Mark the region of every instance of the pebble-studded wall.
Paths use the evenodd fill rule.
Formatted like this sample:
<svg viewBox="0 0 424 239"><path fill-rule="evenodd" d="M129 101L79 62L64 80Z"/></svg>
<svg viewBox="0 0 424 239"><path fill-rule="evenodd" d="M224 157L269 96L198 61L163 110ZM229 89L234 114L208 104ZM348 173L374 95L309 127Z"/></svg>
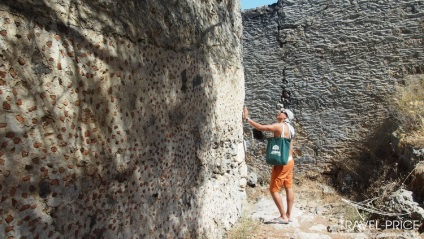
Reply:
<svg viewBox="0 0 424 239"><path fill-rule="evenodd" d="M260 122L270 123L275 120L276 104L282 102L295 113L295 127L299 133L296 142L298 164L310 165L323 164L355 155L352 151L359 146L365 147L387 141L387 138L378 138L374 133L393 130L390 125L392 115L388 114L388 106L393 99L394 85L406 74L424 73L424 1L393 0L389 1L367 0L302 0L298 1L280 0L275 4L243 12L244 35L243 40L246 89L246 103L250 108L252 118ZM263 141L248 139L248 152L259 160L262 156Z"/></svg>
<svg viewBox="0 0 424 239"><path fill-rule="evenodd" d="M230 0L216 1L128 1L44 1L2 0L0 4L0 179L1 202L0 238L221 238L229 227L240 217L247 171L243 149L241 113L244 97L244 88L240 41L242 30L239 2Z"/></svg>

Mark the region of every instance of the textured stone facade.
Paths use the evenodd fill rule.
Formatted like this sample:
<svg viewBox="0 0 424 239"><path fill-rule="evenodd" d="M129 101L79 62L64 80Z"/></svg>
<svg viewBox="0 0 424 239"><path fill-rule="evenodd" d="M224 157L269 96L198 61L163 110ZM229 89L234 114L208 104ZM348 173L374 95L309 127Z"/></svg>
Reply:
<svg viewBox="0 0 424 239"><path fill-rule="evenodd" d="M240 114L244 98L244 88L240 41L242 34L240 9L238 1L227 0L221 1L129 1L74 1L2 0L0 4L0 186L1 205L0 238L219 238L240 216L247 171L244 156Z"/></svg>
<svg viewBox="0 0 424 239"><path fill-rule="evenodd" d="M295 1L289 0L280 0L276 4L243 12L244 36L243 40L246 89L246 103L250 108L251 118L266 123L274 122L276 103L281 102L294 111L296 119L294 125L299 132L296 145L298 163L313 163L330 162L334 159L341 159L351 156L356 147L364 143L371 145L390 141L388 137L379 139L375 132L392 131L388 109L395 84L406 74L424 73L424 1L406 1L308 0ZM263 141L248 139L248 153L257 158L262 158Z"/></svg>

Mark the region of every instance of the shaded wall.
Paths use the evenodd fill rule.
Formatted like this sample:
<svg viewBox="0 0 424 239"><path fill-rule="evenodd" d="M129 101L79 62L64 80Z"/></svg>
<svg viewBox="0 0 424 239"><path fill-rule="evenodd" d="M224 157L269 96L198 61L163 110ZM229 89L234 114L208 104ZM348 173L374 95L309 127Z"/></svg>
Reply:
<svg viewBox="0 0 424 239"><path fill-rule="evenodd" d="M424 1L335 1L313 0L295 1L281 0L275 4L243 12L243 49L246 84L246 104L250 106L252 118L261 122L270 123L274 121L276 104L281 103L295 112L295 126L299 132L296 147L298 163L323 163L350 157L363 147L376 144L383 140L388 148L389 139L375 137L375 133L394 130L391 126L391 116L388 111L388 106L393 98L394 86L406 74L416 74L424 71L423 39L424 25ZM255 140L251 137L248 144L248 152L256 159L263 157L260 151L265 141Z"/></svg>
<svg viewBox="0 0 424 239"><path fill-rule="evenodd" d="M73 1L4 1L0 3L0 143L1 218L0 238L219 238L240 216L244 190L246 169L242 144L240 116L244 94L243 72L240 62L241 19L238 1L199 2L195 1Z"/></svg>

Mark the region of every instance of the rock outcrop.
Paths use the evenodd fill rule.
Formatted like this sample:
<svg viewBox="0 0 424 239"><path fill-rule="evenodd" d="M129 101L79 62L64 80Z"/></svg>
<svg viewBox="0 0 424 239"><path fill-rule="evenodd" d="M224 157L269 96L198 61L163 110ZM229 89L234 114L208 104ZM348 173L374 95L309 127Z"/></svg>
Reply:
<svg viewBox="0 0 424 239"><path fill-rule="evenodd" d="M129 1L75 1L1 0L0 5L0 180L1 205L0 238L221 238L225 229L235 223L240 215L247 175L244 155L240 114L244 98L244 87L240 40L242 29L239 3L235 1Z"/></svg>

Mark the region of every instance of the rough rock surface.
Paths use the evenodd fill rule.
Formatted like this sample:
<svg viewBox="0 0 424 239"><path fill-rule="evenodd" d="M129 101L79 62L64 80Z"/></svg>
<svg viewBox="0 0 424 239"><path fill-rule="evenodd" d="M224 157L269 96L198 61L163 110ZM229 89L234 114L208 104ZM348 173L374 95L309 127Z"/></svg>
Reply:
<svg viewBox="0 0 424 239"><path fill-rule="evenodd" d="M384 204L383 210L386 212L392 213L407 214L403 216L414 220L418 220L420 223L424 218L424 209L415 201L413 196L413 192L407 190L401 189L388 196L387 198L383 204Z"/></svg>
<svg viewBox="0 0 424 239"><path fill-rule="evenodd" d="M0 238L221 238L224 230L236 222L240 215L247 173L244 157L240 115L233 112L241 112L244 94L240 39L242 32L239 1L159 1L155 0L139 1L122 0L78 1L1 0L0 5L0 189L1 204Z"/></svg>
<svg viewBox="0 0 424 239"><path fill-rule="evenodd" d="M275 117L275 105L281 101L296 114L295 127L298 131L297 150L299 162L328 162L332 159L344 158L350 156L356 145L374 145L378 143L388 144L387 137L376 138L375 132L392 131L388 109L396 81L406 74L422 73L424 69L423 39L424 29L424 1L394 0L387 1L369 0L306 0L296 1L280 0L276 4L243 12L243 47L246 88L246 103L250 108L251 118L263 123L272 123ZM263 147L262 142L249 137L248 141L257 141L261 143L248 143L247 145ZM254 154L259 150L248 147L248 151L252 157L261 157Z"/></svg>
<svg viewBox="0 0 424 239"><path fill-rule="evenodd" d="M411 188L415 194L416 197L420 199L424 199L424 163L422 162L415 166L415 169L412 175L413 178L411 184Z"/></svg>

